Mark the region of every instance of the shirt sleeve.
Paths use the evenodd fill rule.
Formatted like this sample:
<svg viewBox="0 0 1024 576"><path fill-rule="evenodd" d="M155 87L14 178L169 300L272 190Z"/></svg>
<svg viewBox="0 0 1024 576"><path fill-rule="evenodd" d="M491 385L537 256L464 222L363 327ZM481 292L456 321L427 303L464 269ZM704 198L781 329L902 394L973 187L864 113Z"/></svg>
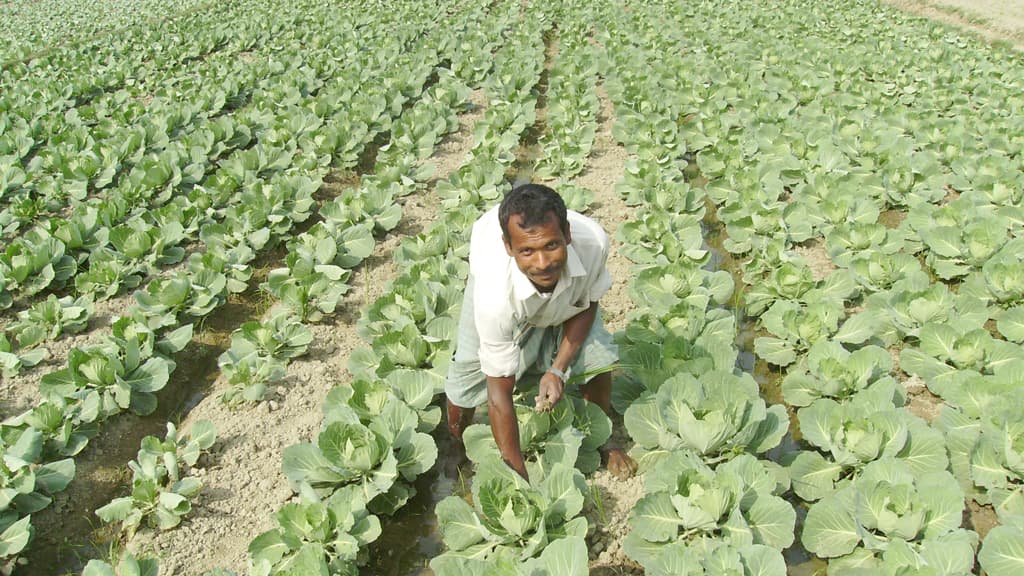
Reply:
<svg viewBox="0 0 1024 576"><path fill-rule="evenodd" d="M495 291L487 289L486 282L476 282L474 289L474 319L479 339L479 358L482 372L489 377L514 377L518 372L520 360L520 349L515 337L515 320L507 304L494 299Z"/></svg>

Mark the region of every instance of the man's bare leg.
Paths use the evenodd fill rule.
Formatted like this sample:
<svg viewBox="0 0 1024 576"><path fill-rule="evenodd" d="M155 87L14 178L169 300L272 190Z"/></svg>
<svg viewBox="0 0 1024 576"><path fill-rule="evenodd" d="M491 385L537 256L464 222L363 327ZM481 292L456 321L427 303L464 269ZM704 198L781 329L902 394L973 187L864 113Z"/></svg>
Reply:
<svg viewBox="0 0 1024 576"><path fill-rule="evenodd" d="M581 394L584 399L597 404L610 418L612 415L610 402L611 398L611 385L612 381L611 374L606 372L595 377L580 387ZM636 473L637 467L636 462L610 439L602 448L602 453L607 457L607 469L617 478L621 480L631 477Z"/></svg>
<svg viewBox="0 0 1024 576"><path fill-rule="evenodd" d="M472 421L475 412L475 408L463 408L455 405L449 400L447 400L447 418L449 431L461 446L465 429Z"/></svg>

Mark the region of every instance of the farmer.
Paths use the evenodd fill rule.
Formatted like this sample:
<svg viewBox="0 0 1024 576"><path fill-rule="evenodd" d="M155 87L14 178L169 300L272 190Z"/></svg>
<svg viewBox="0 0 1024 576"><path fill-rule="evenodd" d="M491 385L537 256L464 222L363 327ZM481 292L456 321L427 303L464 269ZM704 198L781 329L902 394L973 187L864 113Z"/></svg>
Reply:
<svg viewBox="0 0 1024 576"><path fill-rule="evenodd" d="M606 370L579 387L580 395L610 413L611 376L607 369L618 360L617 348L603 325L597 300L611 288L612 280L605 266L610 242L600 225L579 213L568 211L561 197L549 187L527 183L511 190L499 205L481 216L473 226L470 242L470 269L458 331L457 346L445 385L448 425L453 436L461 442L463 431L473 418L475 407L487 400L492 431L505 463L527 479L512 396L517 381L528 371L542 372L537 400L538 409L549 409L562 399L568 375ZM609 470L620 479L634 474L636 462L610 442L601 449Z"/></svg>

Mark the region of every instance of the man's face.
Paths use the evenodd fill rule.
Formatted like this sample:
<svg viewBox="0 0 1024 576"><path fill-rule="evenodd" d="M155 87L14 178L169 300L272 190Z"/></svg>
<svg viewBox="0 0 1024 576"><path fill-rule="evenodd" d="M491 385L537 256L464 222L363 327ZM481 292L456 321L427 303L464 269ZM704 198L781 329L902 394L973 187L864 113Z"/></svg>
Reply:
<svg viewBox="0 0 1024 576"><path fill-rule="evenodd" d="M504 239L507 253L514 258L518 267L530 280L540 292L550 292L554 289L566 264L568 245L571 241L569 230L563 231L559 225L558 218L553 212L549 212L547 220L542 224L527 228L521 227L522 217L518 214L510 215L508 224L509 238Z"/></svg>

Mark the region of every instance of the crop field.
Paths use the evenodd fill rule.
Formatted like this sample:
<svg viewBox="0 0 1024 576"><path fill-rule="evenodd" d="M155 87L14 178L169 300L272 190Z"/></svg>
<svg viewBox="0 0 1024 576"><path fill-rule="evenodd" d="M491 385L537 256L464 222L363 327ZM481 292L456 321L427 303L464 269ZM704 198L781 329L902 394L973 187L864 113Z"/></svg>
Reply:
<svg viewBox="0 0 1024 576"><path fill-rule="evenodd" d="M0 3L0 482L0 575L355 575L524 576L871 574L939 576L1024 574L1024 66L1018 24L955 1L892 3L994 33L981 37L872 0L546 0L289 0L13 1ZM468 271L469 229L513 184L548 183L614 238L608 268L616 283L600 304L619 349L610 417L580 398L565 398L550 412L534 412L529 381L523 383L517 411L529 483L502 464L483 409L457 448L443 425L443 390ZM618 479L604 469L597 449L611 436L624 443L640 468L634 478Z"/></svg>

